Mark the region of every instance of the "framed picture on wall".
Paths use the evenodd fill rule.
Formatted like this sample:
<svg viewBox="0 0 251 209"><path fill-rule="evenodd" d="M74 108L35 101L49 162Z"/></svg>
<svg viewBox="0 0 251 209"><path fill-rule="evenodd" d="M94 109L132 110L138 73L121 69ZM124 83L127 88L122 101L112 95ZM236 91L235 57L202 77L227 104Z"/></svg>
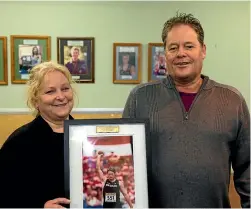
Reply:
<svg viewBox="0 0 251 209"><path fill-rule="evenodd" d="M51 40L50 36L25 35L11 35L11 82L14 84L22 84L26 83L26 82L29 77L29 73L32 68L36 65L42 63L40 62L49 61L51 58Z"/></svg>
<svg viewBox="0 0 251 209"><path fill-rule="evenodd" d="M64 126L65 136L65 183L66 197L71 199L70 208L148 208L150 200L148 190L148 181L150 177L151 161L147 156L151 156L149 133L148 120L130 119L119 119L88 119L66 120Z"/></svg>
<svg viewBox="0 0 251 209"><path fill-rule="evenodd" d="M8 62L7 53L7 37L3 36L0 36L0 85L7 85L8 83L8 75L7 60Z"/></svg>
<svg viewBox="0 0 251 209"><path fill-rule="evenodd" d="M141 81L141 59L142 45L139 43L114 43L113 46L113 83L118 84L139 84Z"/></svg>
<svg viewBox="0 0 251 209"><path fill-rule="evenodd" d="M165 52L164 48L163 43L149 43L148 46L148 81L152 81L161 79L165 78L167 74L167 70L166 61Z"/></svg>
<svg viewBox="0 0 251 209"><path fill-rule="evenodd" d="M57 54L58 62L61 64L65 65L69 70L74 80L79 83L94 83L95 81L95 62L94 57L95 53L94 42L95 41L94 37L58 37L57 40Z"/></svg>

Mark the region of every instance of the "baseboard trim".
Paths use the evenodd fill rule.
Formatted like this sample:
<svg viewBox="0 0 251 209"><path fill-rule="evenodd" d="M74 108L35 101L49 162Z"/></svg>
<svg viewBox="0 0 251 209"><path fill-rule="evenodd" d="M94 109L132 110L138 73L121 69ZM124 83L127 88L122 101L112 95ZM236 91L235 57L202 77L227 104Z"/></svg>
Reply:
<svg viewBox="0 0 251 209"><path fill-rule="evenodd" d="M123 112L123 108L73 108L73 109L72 113L75 114L121 114ZM26 108L0 108L0 114L31 114L31 113L30 109Z"/></svg>

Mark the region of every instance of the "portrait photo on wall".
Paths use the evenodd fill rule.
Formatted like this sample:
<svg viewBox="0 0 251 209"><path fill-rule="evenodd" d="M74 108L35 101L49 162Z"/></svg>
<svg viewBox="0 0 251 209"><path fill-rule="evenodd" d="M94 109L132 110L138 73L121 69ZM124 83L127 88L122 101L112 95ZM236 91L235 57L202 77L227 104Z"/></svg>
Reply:
<svg viewBox="0 0 251 209"><path fill-rule="evenodd" d="M43 46L39 45L32 45L27 44L25 45L21 44L18 46L19 58L19 71L21 75L29 74L30 70L36 65L42 63L42 59L43 49L42 51Z"/></svg>
<svg viewBox="0 0 251 209"><path fill-rule="evenodd" d="M164 47L162 43L149 43L148 46L148 81L152 81L162 79L166 77L168 72L167 71L166 60Z"/></svg>
<svg viewBox="0 0 251 209"><path fill-rule="evenodd" d="M121 84L126 83L133 84L137 84L141 82L141 52L142 48L141 44L137 43L114 43L113 46L113 83Z"/></svg>
<svg viewBox="0 0 251 209"><path fill-rule="evenodd" d="M47 61L50 60L51 56L51 46L50 37L48 36L18 36L20 35L14 36L15 35L11 36L11 52L12 50L11 56L12 68L11 72L12 72L11 78L12 82L17 84L22 83L26 83L26 82L29 78L29 74L31 70L34 66L43 62L43 61Z"/></svg>
<svg viewBox="0 0 251 209"><path fill-rule="evenodd" d="M58 37L57 40L57 46L58 54L57 52L58 61L61 65L62 64L67 67L71 74L73 79L77 82L82 83L93 83L95 82L94 69L94 38L92 37L81 38L79 37L74 38L62 37Z"/></svg>
<svg viewBox="0 0 251 209"><path fill-rule="evenodd" d="M83 202L84 208L133 208L135 201L135 193L134 170L132 140L132 136L105 136L101 137L95 136L93 137L88 137L87 141L84 141L83 146Z"/></svg>
<svg viewBox="0 0 251 209"><path fill-rule="evenodd" d="M5 36L0 36L0 85L7 85L8 83L8 66L7 61L8 63L7 50L7 37Z"/></svg>

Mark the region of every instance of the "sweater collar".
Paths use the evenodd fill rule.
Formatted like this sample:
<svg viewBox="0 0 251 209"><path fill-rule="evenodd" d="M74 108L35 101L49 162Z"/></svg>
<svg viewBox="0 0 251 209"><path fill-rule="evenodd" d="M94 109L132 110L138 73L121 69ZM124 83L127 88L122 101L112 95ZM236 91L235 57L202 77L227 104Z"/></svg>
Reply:
<svg viewBox="0 0 251 209"><path fill-rule="evenodd" d="M205 89L209 89L213 87L214 86L213 83L209 78L209 77L203 74L201 74L201 78L203 79L202 87L200 88ZM167 86L167 87L171 89L171 88L175 88L174 80L173 79L170 75L167 75L167 77L163 79L162 80L163 84Z"/></svg>

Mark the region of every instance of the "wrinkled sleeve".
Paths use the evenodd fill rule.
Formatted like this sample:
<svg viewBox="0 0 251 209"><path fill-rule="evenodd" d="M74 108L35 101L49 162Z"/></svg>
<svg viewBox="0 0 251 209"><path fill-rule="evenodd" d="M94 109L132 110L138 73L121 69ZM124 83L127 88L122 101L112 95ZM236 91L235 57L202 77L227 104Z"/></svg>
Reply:
<svg viewBox="0 0 251 209"><path fill-rule="evenodd" d="M130 93L125 104L122 116L124 118L136 118L136 96L134 91L130 92Z"/></svg>
<svg viewBox="0 0 251 209"><path fill-rule="evenodd" d="M232 165L234 172L234 183L236 190L240 197L241 201L241 207L244 208L250 208L250 114L246 103L244 99L243 99L239 109L239 122L240 120L239 126L238 137L237 135L236 143L233 149L232 161Z"/></svg>

